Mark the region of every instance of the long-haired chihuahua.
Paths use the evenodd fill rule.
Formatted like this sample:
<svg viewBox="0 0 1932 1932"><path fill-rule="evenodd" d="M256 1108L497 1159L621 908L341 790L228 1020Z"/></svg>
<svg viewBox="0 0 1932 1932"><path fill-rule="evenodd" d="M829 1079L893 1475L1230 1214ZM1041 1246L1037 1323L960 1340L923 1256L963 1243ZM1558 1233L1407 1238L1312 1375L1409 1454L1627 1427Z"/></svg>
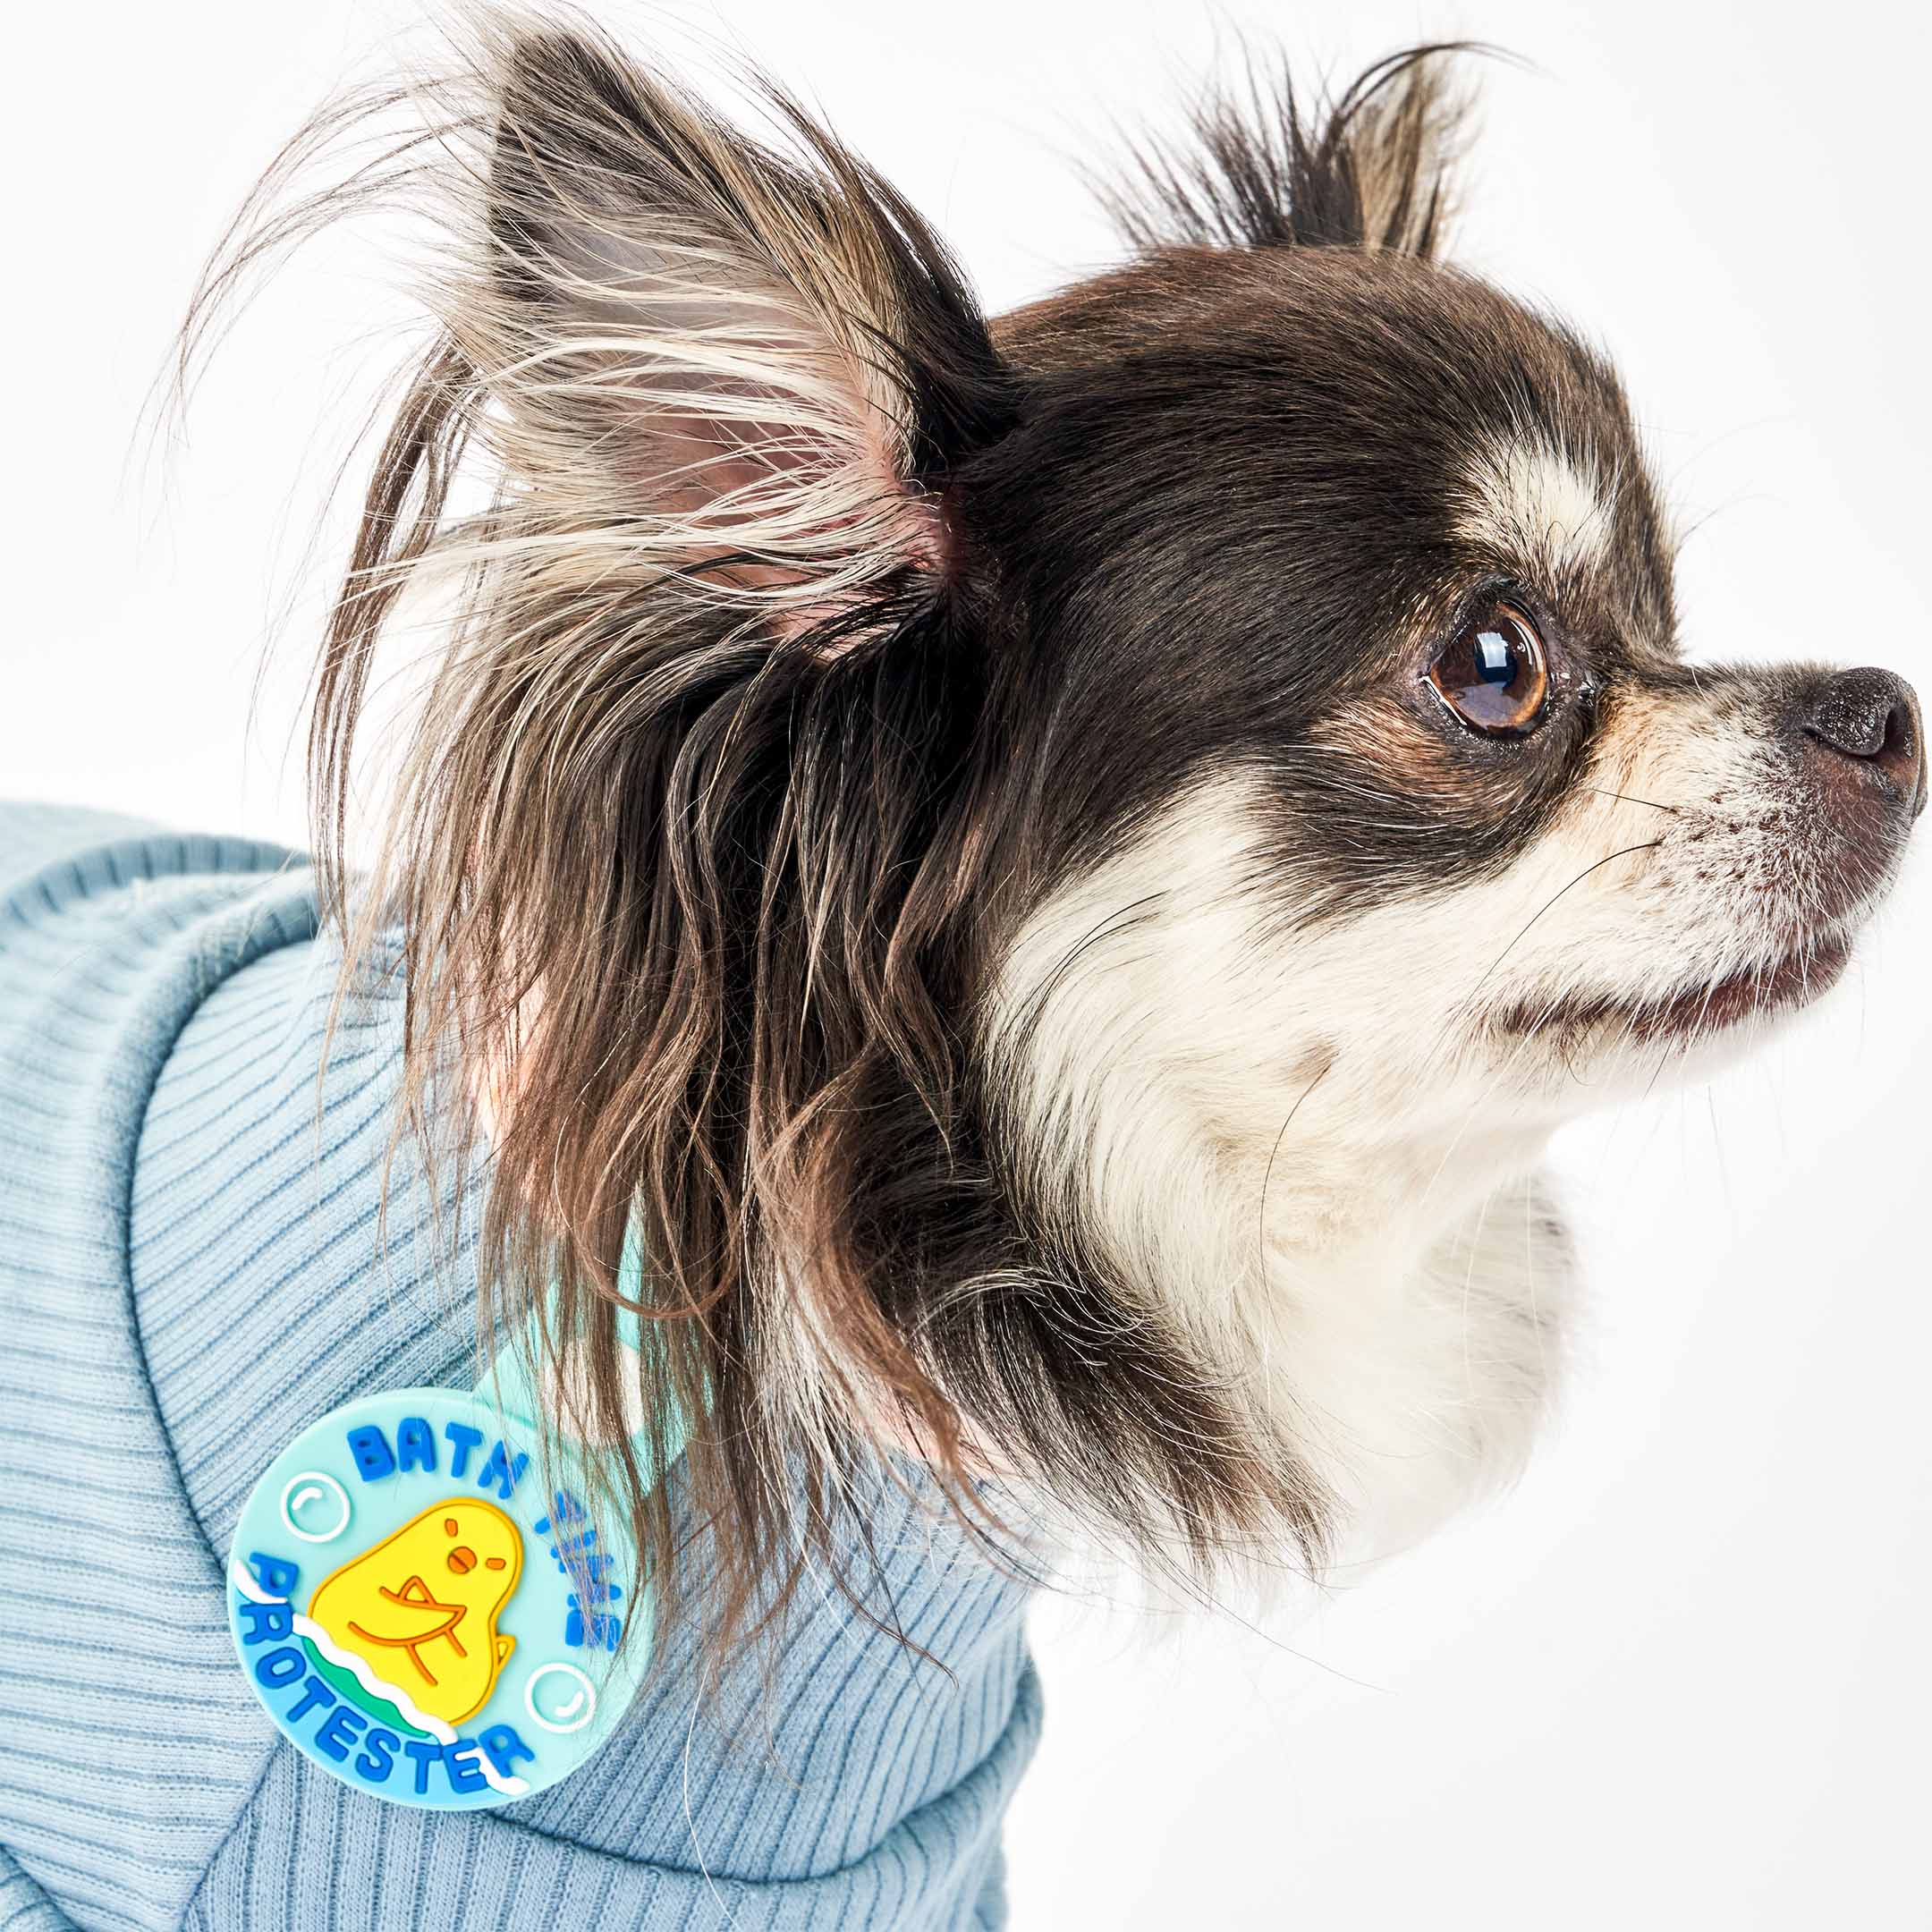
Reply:
<svg viewBox="0 0 1932 1932"><path fill-rule="evenodd" d="M427 1117L453 1069L493 1116L482 1279L496 1313L537 1306L561 1419L601 1437L661 1586L677 1579L672 1523L628 1433L679 1434L728 1607L765 1604L805 1538L828 1548L863 1445L914 1447L969 1517L1048 1505L1155 1563L1325 1563L1411 1538L1518 1469L1550 1394L1574 1263L1539 1168L1551 1131L1580 1111L1710 1065L1830 988L1896 870L1927 791L1919 708L1885 670L1686 662L1673 609L1673 536L1614 370L1582 336L1445 260L1460 112L1453 47L1405 52L1315 104L1259 69L1110 176L1123 265L995 318L924 218L789 95L767 87L756 138L580 20L485 14L438 72L343 100L291 146L217 256L188 343L264 260L335 216L387 207L413 220L428 336L381 445L322 657L311 750L338 901L363 935L399 924L410 964L409 1090ZM434 580L453 610L371 886L352 891L341 860L352 753L398 599ZM619 1260L628 1239L645 1260L647 1347L619 1340Z"/></svg>

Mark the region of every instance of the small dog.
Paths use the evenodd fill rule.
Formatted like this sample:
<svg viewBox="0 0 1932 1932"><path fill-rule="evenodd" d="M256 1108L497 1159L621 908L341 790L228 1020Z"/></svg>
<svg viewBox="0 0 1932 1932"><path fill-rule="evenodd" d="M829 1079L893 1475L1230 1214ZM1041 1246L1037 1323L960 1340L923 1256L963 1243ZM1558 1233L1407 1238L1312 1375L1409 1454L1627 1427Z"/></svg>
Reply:
<svg viewBox="0 0 1932 1932"><path fill-rule="evenodd" d="M486 15L441 76L344 102L292 147L214 264L210 299L323 220L388 200L423 219L430 340L383 445L322 660L313 745L336 883L349 762L379 639L405 589L439 576L458 601L361 929L400 918L411 957L411 1088L423 1116L451 1054L496 1115L485 1287L506 1303L549 1278L558 1397L582 1433L623 1438L618 1416L699 1413L690 1471L743 1605L792 1561L800 1469L824 1545L858 1444L914 1443L968 1513L998 1470L1157 1563L1278 1555L1309 1567L1411 1538L1519 1468L1546 1399L1574 1264L1538 1167L1551 1131L1580 1111L1707 1067L1829 988L1898 868L1927 790L1919 708L1884 670L1686 664L1673 611L1671 533L1614 371L1576 335L1443 260L1459 114L1448 47L1401 54L1309 113L1284 80L1210 97L1184 143L1145 146L1108 192L1129 250L1123 266L992 319L925 220L791 97L767 88L768 133L754 140L580 21ZM657 1350L622 1350L610 1320L626 1233L647 1258ZM305 170L401 110L412 123L319 193L297 192ZM677 1565L658 1501L618 1440L627 1497L662 1580Z"/></svg>

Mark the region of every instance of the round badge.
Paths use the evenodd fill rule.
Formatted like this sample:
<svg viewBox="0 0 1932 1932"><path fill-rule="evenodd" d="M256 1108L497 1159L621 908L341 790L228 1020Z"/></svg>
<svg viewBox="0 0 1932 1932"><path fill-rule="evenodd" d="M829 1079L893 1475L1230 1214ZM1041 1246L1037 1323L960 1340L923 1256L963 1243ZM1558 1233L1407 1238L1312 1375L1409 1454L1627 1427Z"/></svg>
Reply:
<svg viewBox="0 0 1932 1932"><path fill-rule="evenodd" d="M243 1668L275 1725L309 1758L350 1784L403 1803L444 1809L496 1806L540 1791L572 1771L599 1747L628 1707L648 1657L649 1605L623 1525L590 1527L581 1496L566 1486L541 1493L530 1428L479 1394L417 1388L369 1396L332 1411L288 1445L257 1481L237 1525L229 1569L231 1625Z"/></svg>

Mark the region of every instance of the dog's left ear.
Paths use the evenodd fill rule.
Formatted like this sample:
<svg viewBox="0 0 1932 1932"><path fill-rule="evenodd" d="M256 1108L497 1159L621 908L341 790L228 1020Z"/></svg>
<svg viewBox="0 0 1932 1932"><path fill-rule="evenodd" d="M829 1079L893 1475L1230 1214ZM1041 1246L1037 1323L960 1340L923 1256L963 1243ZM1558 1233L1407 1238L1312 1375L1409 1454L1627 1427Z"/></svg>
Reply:
<svg viewBox="0 0 1932 1932"><path fill-rule="evenodd" d="M965 281L939 239L896 191L774 84L762 88L775 140L755 140L589 26L525 30L496 50L487 213L490 285L457 319L478 341L465 345L494 396L506 466L560 528L628 529L642 552L688 579L694 573L780 632L818 623L895 578L943 575L949 555L942 498L950 471L1008 426L1013 387Z"/></svg>
<svg viewBox="0 0 1932 1932"><path fill-rule="evenodd" d="M1332 99L1304 106L1284 66L1269 74L1250 60L1242 87L1212 87L1194 108L1184 140L1149 139L1130 152L1127 181L1099 182L1100 197L1130 244L1146 253L1180 245L1251 249L1331 246L1436 258L1452 210L1452 179L1467 102L1448 80L1451 57L1478 48L1446 43L1413 48L1376 63Z"/></svg>

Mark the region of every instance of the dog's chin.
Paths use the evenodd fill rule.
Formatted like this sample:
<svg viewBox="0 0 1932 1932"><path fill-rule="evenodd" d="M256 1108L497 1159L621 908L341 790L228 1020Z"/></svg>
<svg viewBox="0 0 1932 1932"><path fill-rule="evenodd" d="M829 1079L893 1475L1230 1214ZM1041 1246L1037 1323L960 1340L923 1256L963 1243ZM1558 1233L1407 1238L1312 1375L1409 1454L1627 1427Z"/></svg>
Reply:
<svg viewBox="0 0 1932 1932"><path fill-rule="evenodd" d="M1677 990L1639 996L1604 993L1519 1004L1491 1021L1505 1049L1540 1042L1572 1070L1582 1058L1624 1056L1653 1064L1657 1047L1684 1055L1741 1047L1760 1037L1763 1029L1818 1002L1839 982L1851 959L1854 941L1849 933L1834 930L1817 935L1720 979L1687 984Z"/></svg>

